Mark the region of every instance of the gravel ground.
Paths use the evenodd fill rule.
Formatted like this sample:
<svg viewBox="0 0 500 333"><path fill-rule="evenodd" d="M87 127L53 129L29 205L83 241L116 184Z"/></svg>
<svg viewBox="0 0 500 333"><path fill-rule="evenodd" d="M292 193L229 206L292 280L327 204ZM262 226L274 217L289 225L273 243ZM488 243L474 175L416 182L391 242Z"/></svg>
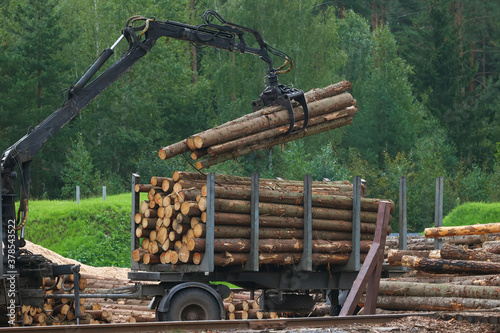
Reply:
<svg viewBox="0 0 500 333"><path fill-rule="evenodd" d="M355 332L378 333L386 333L407 332L416 333L439 332L461 333L472 332L488 333L493 332L500 332L500 327L495 324L475 323L473 324L466 321L462 321L452 320L448 321L419 316L417 317L408 317L396 320L383 324L354 324L336 327L324 328L302 328L278 330L241 330L237 333L324 333L350 333ZM233 333L236 331L216 331L222 333Z"/></svg>

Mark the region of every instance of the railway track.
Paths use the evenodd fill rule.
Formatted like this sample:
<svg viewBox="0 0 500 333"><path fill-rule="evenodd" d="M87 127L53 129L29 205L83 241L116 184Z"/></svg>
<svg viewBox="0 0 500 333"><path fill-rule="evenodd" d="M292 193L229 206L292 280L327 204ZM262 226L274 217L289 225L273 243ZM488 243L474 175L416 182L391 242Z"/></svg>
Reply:
<svg viewBox="0 0 500 333"><path fill-rule="evenodd" d="M377 324L389 322L401 318L411 316L429 316L433 313L405 313L401 314L366 315L339 317L312 317L256 320L243 320L229 321L225 320L215 321L192 321L170 322L156 322L94 325L71 325L9 328L0 328L0 332L81 332L105 333L114 332L126 333L139 332L147 332L198 331L221 330L279 330L297 328L318 328L333 327L354 324Z"/></svg>

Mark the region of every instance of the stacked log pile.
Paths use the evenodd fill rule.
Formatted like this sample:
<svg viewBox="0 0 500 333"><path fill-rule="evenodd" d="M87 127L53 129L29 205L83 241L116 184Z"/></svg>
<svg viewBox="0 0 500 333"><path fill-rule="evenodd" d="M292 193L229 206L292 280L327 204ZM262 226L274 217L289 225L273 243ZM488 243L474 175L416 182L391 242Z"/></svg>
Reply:
<svg viewBox="0 0 500 333"><path fill-rule="evenodd" d="M201 169L262 149L270 148L274 146L336 128L351 124L354 116L358 109L356 100L347 92L350 88L350 82L343 81L324 88L313 90L305 94L309 110L309 118L308 125L304 131L298 131L303 127L304 119L304 113L302 107L297 104L293 106L295 121L294 132L288 135L284 135L290 127L290 123L288 111L279 106L268 107L236 119L203 132L193 135L186 139L160 149L159 154L160 159L167 159L186 152L191 152L191 158L196 161L196 168Z"/></svg>
<svg viewBox="0 0 500 333"><path fill-rule="evenodd" d="M260 307L257 301L251 298L250 292L241 291L239 292L232 292L230 296L224 300L224 305L226 312L226 320L251 319L274 319L279 318L278 313L274 312L263 312ZM257 298L258 294L254 297Z"/></svg>
<svg viewBox="0 0 500 333"><path fill-rule="evenodd" d="M445 237L441 250L388 250L388 262L392 265L401 265L412 269L412 271L396 279L386 279L381 281L377 306L387 310L393 310L454 311L465 311L491 309L500 307L500 278L496 274L500 273L500 242L497 235L500 230L500 223L480 225L473 225L458 227L427 228L424 235L429 239Z"/></svg>
<svg viewBox="0 0 500 333"><path fill-rule="evenodd" d="M207 195L205 175L197 173L175 172L171 178L163 177L152 177L151 184L137 185L136 192L148 192L148 200L143 201L135 217L137 225L136 234L140 245L132 254L133 260L149 265L162 264L189 264L198 265L202 260L205 248ZM303 182L265 179L260 179L259 184L259 260L260 264L283 265L293 265L299 262L303 248ZM348 260L352 245L352 184L346 180L338 182L313 182L312 191L313 265L345 264ZM242 265L246 262L250 248L250 223L251 201L250 178L244 177L217 175L215 179L214 260L216 266ZM361 248L362 256L368 252L375 230L379 199L361 198Z"/></svg>
<svg viewBox="0 0 500 333"><path fill-rule="evenodd" d="M87 303L93 307L95 311L86 311L93 315L95 319L103 322L122 323L155 321L155 315L154 310L150 310L148 306L152 298L148 297L143 299L129 299L125 298L121 299L88 298ZM110 290L117 288L122 288L128 286L133 286L135 283L127 279L110 278L109 276L104 276L86 275L88 283L87 292L92 293L110 294Z"/></svg>
<svg viewBox="0 0 500 333"><path fill-rule="evenodd" d="M19 323L15 326L40 326L53 325L76 324L75 303L75 299L69 297L58 299L45 299L43 306L39 307L27 305L23 305L21 310L17 312L15 321L23 321ZM71 288L75 287L72 274L58 279L54 279L47 277L43 278L43 287L47 295L55 294L60 295L68 294L72 293ZM92 323L94 319L87 314L87 299L80 298L80 309L82 322L87 323ZM79 289L82 293L87 287L87 281L83 276L79 283Z"/></svg>

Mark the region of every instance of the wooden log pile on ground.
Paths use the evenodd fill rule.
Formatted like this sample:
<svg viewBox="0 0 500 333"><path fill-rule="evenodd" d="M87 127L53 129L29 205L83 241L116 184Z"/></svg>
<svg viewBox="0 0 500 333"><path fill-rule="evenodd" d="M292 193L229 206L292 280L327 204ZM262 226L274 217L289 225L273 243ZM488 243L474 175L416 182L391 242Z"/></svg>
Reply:
<svg viewBox="0 0 500 333"><path fill-rule="evenodd" d="M358 109L356 100L347 92L350 88L350 82L343 81L321 89L316 89L306 93L305 97L309 108L309 120L306 129L300 132L304 122L304 111L296 102L293 106L295 121L294 132L288 135L283 135L288 131L290 124L288 111L279 106L268 107L197 134L193 135L186 139L159 149L159 157L164 160L186 152L191 152L191 158L196 161L196 168L201 169L232 159L242 156L254 151L268 148L294 140L351 124L354 116Z"/></svg>
<svg viewBox="0 0 500 333"><path fill-rule="evenodd" d="M23 305L21 311L17 311L15 321L23 321L15 326L40 326L55 325L76 324L75 302L74 298L68 297L57 299L45 299L43 305L39 307L28 305ZM46 295L68 295L73 293L72 289L74 287L73 275L69 275L56 279L47 277L43 278L43 286ZM89 315L87 307L92 308L88 303L86 299L80 298L80 304L81 322L89 324L94 322L94 318ZM79 283L79 289L82 293L87 287L87 278L81 277Z"/></svg>
<svg viewBox="0 0 500 333"><path fill-rule="evenodd" d="M240 319L244 320L249 319L274 319L279 318L278 313L274 312L263 312L260 307L257 301L251 298L250 292L240 291L242 292L232 292L230 296L224 300L224 305L226 313L226 320L236 320ZM258 296L256 294L256 299Z"/></svg>
<svg viewBox="0 0 500 333"><path fill-rule="evenodd" d="M136 227L135 235L140 241L140 247L136 248L132 255L134 261L149 265L162 264L200 264L203 258L205 247L207 196L205 175L199 173L175 172L172 177L152 177L151 184L136 185L136 192L148 192L148 200L143 201L135 217ZM282 265L296 265L300 259L303 248L303 182L282 180L260 179L259 184L259 260L261 264ZM351 251L352 229L352 184L346 180L337 182L312 182L313 265L337 264L346 264ZM215 179L214 260L216 266L242 265L246 262L250 248L250 205L251 201L250 178L244 177L217 175ZM368 252L375 229L379 199L361 198L361 248L362 256Z"/></svg>
<svg viewBox="0 0 500 333"><path fill-rule="evenodd" d="M148 308L148 306L151 301L150 297L142 299L132 299L124 298L120 299L88 298L87 303L92 306L97 307L102 312L104 317L108 318L109 322L116 323L150 322L155 320L155 311ZM104 294L109 293L111 289L122 288L128 286L133 286L135 283L127 279L120 279L104 276L86 275L88 283L87 291L90 293L99 293ZM99 320L99 314L94 318Z"/></svg>
<svg viewBox="0 0 500 333"><path fill-rule="evenodd" d="M381 281L377 306L386 310L409 311L417 310L430 311L475 311L500 308L500 279L498 275L500 271L500 242L497 234L500 229L500 223L481 225L474 225L458 227L431 228L424 230L427 238L447 237L440 250L388 250L388 262L393 265L401 265L413 270L397 279L386 279ZM482 244L477 242L483 240Z"/></svg>

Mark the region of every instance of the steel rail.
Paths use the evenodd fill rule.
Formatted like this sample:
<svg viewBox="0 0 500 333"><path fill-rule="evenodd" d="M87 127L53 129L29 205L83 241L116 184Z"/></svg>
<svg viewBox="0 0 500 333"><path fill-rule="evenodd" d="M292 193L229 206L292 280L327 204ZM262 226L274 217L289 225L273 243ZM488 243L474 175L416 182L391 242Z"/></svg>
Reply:
<svg viewBox="0 0 500 333"><path fill-rule="evenodd" d="M90 325L68 325L6 328L0 328L0 332L41 332L45 331L56 332L86 332L101 333L118 332L122 333L145 332L197 331L218 330L261 330L272 329L279 330L302 327L313 328L319 328L332 327L353 324L379 324L410 316L429 316L434 313L403 313L399 314L367 315L357 315L341 317L303 317L299 318L236 320L198 321L155 322Z"/></svg>

